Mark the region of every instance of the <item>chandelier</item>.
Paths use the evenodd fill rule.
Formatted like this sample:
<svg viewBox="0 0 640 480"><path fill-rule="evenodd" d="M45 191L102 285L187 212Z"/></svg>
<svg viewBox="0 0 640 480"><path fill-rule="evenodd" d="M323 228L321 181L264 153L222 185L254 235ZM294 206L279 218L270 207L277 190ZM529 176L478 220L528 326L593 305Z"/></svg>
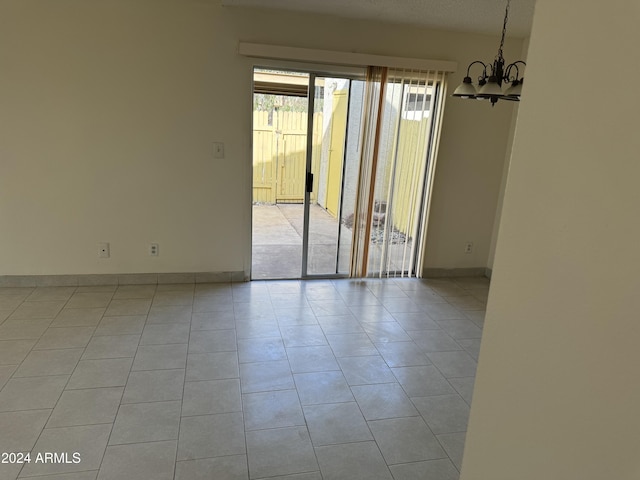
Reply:
<svg viewBox="0 0 640 480"><path fill-rule="evenodd" d="M524 61L519 60L505 66L505 61L503 55L503 47L505 38L509 9L510 0L507 1L501 39L497 55L491 65L478 60L474 61L468 66L466 75L462 83L457 87L452 96L465 99L490 100L493 107L499 99L519 102L524 79L521 75L519 66L527 66ZM473 84L470 74L471 67L475 65L481 65L483 69L481 74L478 78L477 86Z"/></svg>

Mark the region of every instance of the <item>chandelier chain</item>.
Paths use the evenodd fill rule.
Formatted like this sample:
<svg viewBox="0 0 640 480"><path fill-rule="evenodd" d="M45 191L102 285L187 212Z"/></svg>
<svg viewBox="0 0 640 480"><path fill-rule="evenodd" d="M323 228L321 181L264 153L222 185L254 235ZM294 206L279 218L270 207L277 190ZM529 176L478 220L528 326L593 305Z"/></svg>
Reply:
<svg viewBox="0 0 640 480"><path fill-rule="evenodd" d="M503 49L506 33L507 24L510 5L510 0L507 0L507 3L505 11L505 15L504 19L501 39L500 46L498 52L498 58L503 58Z"/></svg>

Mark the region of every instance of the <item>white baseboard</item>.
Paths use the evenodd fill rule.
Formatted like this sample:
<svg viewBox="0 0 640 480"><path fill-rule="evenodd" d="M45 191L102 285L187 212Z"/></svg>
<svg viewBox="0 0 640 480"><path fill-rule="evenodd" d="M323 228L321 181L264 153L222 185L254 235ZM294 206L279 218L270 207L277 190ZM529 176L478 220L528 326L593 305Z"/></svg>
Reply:
<svg viewBox="0 0 640 480"><path fill-rule="evenodd" d="M475 267L471 268L425 268L423 271L423 278L434 278L457 277L483 277L487 276L487 269L483 267Z"/></svg>
<svg viewBox="0 0 640 480"><path fill-rule="evenodd" d="M250 280L243 271L234 271L232 272L201 272L179 273L152 273L130 274L91 274L69 275L0 275L0 287L33 287L56 286L77 286L110 285L155 284L198 283L217 283L244 282Z"/></svg>

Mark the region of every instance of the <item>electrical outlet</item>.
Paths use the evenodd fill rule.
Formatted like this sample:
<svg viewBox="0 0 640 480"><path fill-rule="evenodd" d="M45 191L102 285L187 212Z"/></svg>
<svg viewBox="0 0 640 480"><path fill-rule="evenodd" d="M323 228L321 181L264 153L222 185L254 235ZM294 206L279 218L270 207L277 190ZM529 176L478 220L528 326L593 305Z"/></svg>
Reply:
<svg viewBox="0 0 640 480"><path fill-rule="evenodd" d="M471 254L473 251L473 243L471 242L466 242L464 250L465 254Z"/></svg>
<svg viewBox="0 0 640 480"><path fill-rule="evenodd" d="M99 243L98 246L98 254L99 258L109 258L110 256L110 247L109 243L104 242L106 243Z"/></svg>
<svg viewBox="0 0 640 480"><path fill-rule="evenodd" d="M152 256L158 256L159 254L159 244L155 243L153 243L149 245L149 255Z"/></svg>

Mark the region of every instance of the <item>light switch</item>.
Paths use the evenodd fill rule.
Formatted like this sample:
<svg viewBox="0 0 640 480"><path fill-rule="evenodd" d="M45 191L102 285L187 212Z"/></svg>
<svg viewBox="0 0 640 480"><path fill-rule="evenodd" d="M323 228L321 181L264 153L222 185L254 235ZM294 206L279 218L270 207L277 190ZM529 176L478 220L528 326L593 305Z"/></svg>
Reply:
<svg viewBox="0 0 640 480"><path fill-rule="evenodd" d="M221 142L214 142L213 147L214 145L214 153L213 155L215 159L223 159L225 158L224 153L224 144Z"/></svg>

